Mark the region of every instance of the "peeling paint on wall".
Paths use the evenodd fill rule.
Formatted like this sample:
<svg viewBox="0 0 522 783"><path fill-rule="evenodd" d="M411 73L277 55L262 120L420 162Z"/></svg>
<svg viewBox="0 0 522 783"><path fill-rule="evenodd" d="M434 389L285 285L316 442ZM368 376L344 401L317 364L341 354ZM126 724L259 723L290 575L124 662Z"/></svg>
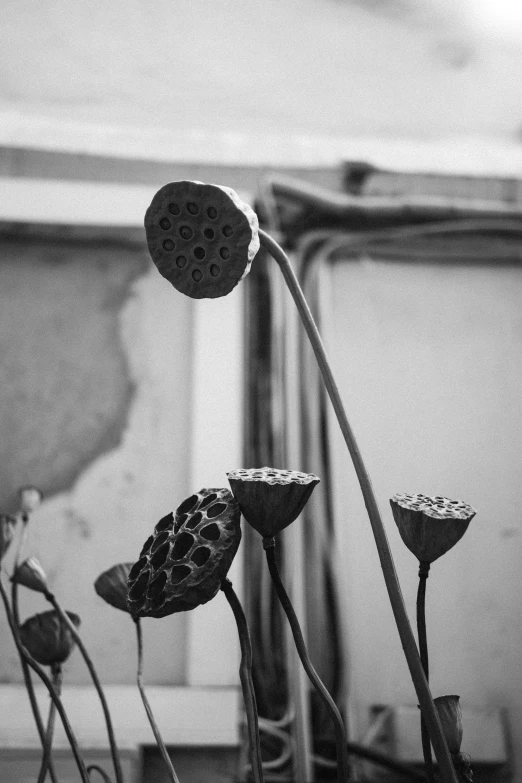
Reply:
<svg viewBox="0 0 522 783"><path fill-rule="evenodd" d="M0 239L0 427L0 509L11 510L15 504L17 487L27 483L37 484L47 496L69 489L90 462L120 444L135 390L119 334L118 319L120 311L130 294L132 283L147 271L149 263L142 250L60 238L59 233L55 239L47 237L42 241L20 235L14 239ZM89 535L88 524L71 518L83 537Z"/></svg>

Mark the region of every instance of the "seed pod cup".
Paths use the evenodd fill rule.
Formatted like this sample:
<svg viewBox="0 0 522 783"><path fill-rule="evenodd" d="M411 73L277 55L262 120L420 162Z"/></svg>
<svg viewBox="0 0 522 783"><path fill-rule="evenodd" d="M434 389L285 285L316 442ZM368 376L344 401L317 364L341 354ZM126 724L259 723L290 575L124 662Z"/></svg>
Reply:
<svg viewBox="0 0 522 783"><path fill-rule="evenodd" d="M226 473L234 495L247 522L264 537L272 537L289 525L298 517L308 500L313 490L320 480L316 475L303 473L298 471L282 470L266 467L257 469L239 469Z"/></svg>
<svg viewBox="0 0 522 783"><path fill-rule="evenodd" d="M229 569L241 539L239 504L227 488L213 489L203 489L184 500L177 509L160 520L145 543L138 560L133 566L128 576L128 605L133 616L160 618L176 612L190 610L214 598Z"/></svg>
<svg viewBox="0 0 522 783"><path fill-rule="evenodd" d="M56 611L52 610L34 615L27 620L21 625L19 630L22 643L36 661L42 665L51 666L63 663L73 651L75 644L71 631L61 619ZM68 616L77 629L80 625L80 618L77 614L67 611Z"/></svg>
<svg viewBox="0 0 522 783"><path fill-rule="evenodd" d="M129 612L129 608L127 602L127 582L133 563L120 563L115 565L98 576L94 584L94 587L97 594L113 607L125 612Z"/></svg>
<svg viewBox="0 0 522 783"><path fill-rule="evenodd" d="M435 698L434 701L450 753L454 755L459 753L463 737L462 716L460 705L460 697L457 695L449 695Z"/></svg>
<svg viewBox="0 0 522 783"><path fill-rule="evenodd" d="M193 298L213 298L227 295L248 272L260 245L258 233L258 219L253 211L231 188L189 181L178 181L167 184L156 193L145 215L145 224L148 247L152 258L159 271L177 290Z"/></svg>
<svg viewBox="0 0 522 783"><path fill-rule="evenodd" d="M393 515L403 541L413 554L422 562L432 563L455 545L465 533L470 522L476 513L475 509L461 501L452 500L440 496L430 497L420 494L397 494L390 499Z"/></svg>
<svg viewBox="0 0 522 783"><path fill-rule="evenodd" d="M41 592L46 596L49 592L49 588L46 576L42 566L36 557L29 557L17 567L12 577L12 581L17 583L37 592Z"/></svg>

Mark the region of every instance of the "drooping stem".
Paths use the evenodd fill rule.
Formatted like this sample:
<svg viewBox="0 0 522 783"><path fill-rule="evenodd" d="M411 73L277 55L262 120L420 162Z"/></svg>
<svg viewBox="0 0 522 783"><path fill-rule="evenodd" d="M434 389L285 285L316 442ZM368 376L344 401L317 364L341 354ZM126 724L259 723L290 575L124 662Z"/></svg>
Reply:
<svg viewBox="0 0 522 783"><path fill-rule="evenodd" d="M238 630L241 652L241 659L239 671L247 720L252 771L254 783L263 783L262 761L259 734L258 713L252 675L252 650L250 636L246 619L240 602L229 579L224 579L221 583L221 588L234 614Z"/></svg>
<svg viewBox="0 0 522 783"><path fill-rule="evenodd" d="M179 780L174 769L173 765L162 738L147 697L143 682L143 645L141 623L139 617L133 618L135 623L137 636L138 661L137 666L137 683L145 710L157 744L166 766L172 783L179 783Z"/></svg>
<svg viewBox="0 0 522 783"><path fill-rule="evenodd" d="M37 783L44 783L49 767L49 762L52 746L54 731L56 712L56 707L53 701L50 702L49 713L46 732L44 751ZM52 667L52 683L58 695L61 696L61 689L63 674L61 664L57 664Z"/></svg>
<svg viewBox="0 0 522 783"><path fill-rule="evenodd" d="M357 475L372 529L393 613L405 655L422 713L425 719L443 779L449 783L457 783L456 775L424 672L413 632L408 617L386 534L370 479L353 432L350 425L319 333L309 307L288 258L280 246L266 232L259 230L260 243L270 254L278 264L295 303L317 360L319 368Z"/></svg>
<svg viewBox="0 0 522 783"><path fill-rule="evenodd" d="M104 783L112 783L110 778L106 772L98 765L92 764L86 767L90 777L92 771L96 771L100 776L103 779Z"/></svg>
<svg viewBox="0 0 522 783"><path fill-rule="evenodd" d="M62 721L63 726L82 779L82 783L90 783L88 774L84 763L80 753L79 747L61 700L52 683L41 667L32 657L22 644L19 637L18 631L9 603L7 594L0 577L0 594L2 598L11 632L19 653L24 659L28 665L40 678L49 692L50 696L54 703Z"/></svg>
<svg viewBox="0 0 522 783"><path fill-rule="evenodd" d="M45 753L46 743L46 733L36 697L34 686L30 673L28 664L23 656L19 654L20 662L25 686L29 699L31 707L42 746ZM22 515L22 528L18 542L17 550L14 561L13 573L17 573L16 572L21 560L23 548L27 532L28 516ZM18 601L18 583L14 579L11 584L11 603L14 622L17 629L20 627L20 621ZM48 764L49 773L51 777L52 783L57 783L57 778L52 757L48 757Z"/></svg>
<svg viewBox="0 0 522 783"><path fill-rule="evenodd" d="M419 582L417 596L416 612L419 649L421 661L427 682L429 680L429 666L425 611L426 582L429 574L430 562L419 562ZM429 783L434 783L434 773L430 738L425 719L421 712L421 735L422 745L426 774Z"/></svg>
<svg viewBox="0 0 522 783"><path fill-rule="evenodd" d="M88 669L99 697L104 714L112 757L117 783L124 783L119 753L116 742L110 713L103 689L92 660L74 624L59 603L54 595L48 591L45 596L55 609L63 623L68 627L83 657Z"/></svg>
<svg viewBox="0 0 522 783"><path fill-rule="evenodd" d="M339 783L347 783L349 776L349 765L347 749L347 738L345 726L340 713L331 696L316 671L309 657L298 619L292 604L280 577L275 558L275 538L265 537L263 541L269 570L277 595L290 624L296 648L304 669L314 687L329 713L334 725L336 739L338 778Z"/></svg>

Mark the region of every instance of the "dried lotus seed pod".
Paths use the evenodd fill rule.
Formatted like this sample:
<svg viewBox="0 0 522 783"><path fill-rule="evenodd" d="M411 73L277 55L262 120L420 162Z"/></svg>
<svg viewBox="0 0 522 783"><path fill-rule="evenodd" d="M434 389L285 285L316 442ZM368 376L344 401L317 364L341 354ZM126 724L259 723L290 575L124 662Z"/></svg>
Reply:
<svg viewBox="0 0 522 783"><path fill-rule="evenodd" d="M471 520L477 511L462 501L452 500L440 496L430 497L420 494L395 494L390 502L394 518L404 543L421 562L431 563L452 548L465 533Z"/></svg>
<svg viewBox="0 0 522 783"><path fill-rule="evenodd" d="M217 593L229 569L241 539L239 505L227 488L203 489L184 500L176 510L162 518L156 525L153 533L144 544L138 560L133 566L129 574L127 599L130 612L136 617L163 617L173 613L192 609L211 600Z"/></svg>
<svg viewBox="0 0 522 783"><path fill-rule="evenodd" d="M240 469L229 472L227 476L233 493L247 522L264 537L272 537L292 523L302 511L313 490L320 480L316 475L303 473L298 471L282 470L266 467L255 469Z"/></svg>
<svg viewBox="0 0 522 783"><path fill-rule="evenodd" d="M20 627L20 640L35 660L42 665L51 666L62 663L69 657L75 646L75 641L69 628L54 609L29 617ZM68 611L66 613L77 629L80 625L80 617L75 613Z"/></svg>
<svg viewBox="0 0 522 783"><path fill-rule="evenodd" d="M128 613L129 609L127 603L127 580L133 563L118 563L102 573L97 578L94 583L94 587L97 594L112 606Z"/></svg>
<svg viewBox="0 0 522 783"><path fill-rule="evenodd" d="M191 181L176 181L163 186L155 195L145 215L145 227L149 252L160 273L180 292L194 298L214 298L227 295L248 272L260 245L258 233L259 227L256 214L231 188Z"/></svg>

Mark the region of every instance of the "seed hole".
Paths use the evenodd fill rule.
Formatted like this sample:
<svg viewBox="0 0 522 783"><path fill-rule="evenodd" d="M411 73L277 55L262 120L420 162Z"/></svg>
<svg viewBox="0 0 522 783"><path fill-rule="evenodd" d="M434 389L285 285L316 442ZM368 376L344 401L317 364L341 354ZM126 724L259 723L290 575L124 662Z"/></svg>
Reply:
<svg viewBox="0 0 522 783"><path fill-rule="evenodd" d="M185 256L181 255L176 258L176 265L179 269L184 268L187 264L187 259Z"/></svg>
<svg viewBox="0 0 522 783"><path fill-rule="evenodd" d="M214 264L212 264L210 268L210 273L213 277L217 277L220 273L220 269L218 265Z"/></svg>
<svg viewBox="0 0 522 783"><path fill-rule="evenodd" d="M207 210L207 214L210 219L214 219L216 218L218 213L217 212L216 208L212 206L209 206Z"/></svg>
<svg viewBox="0 0 522 783"><path fill-rule="evenodd" d="M206 547L202 546L197 548L192 555L191 559L198 567L204 565L208 559L211 553L210 549Z"/></svg>
<svg viewBox="0 0 522 783"><path fill-rule="evenodd" d="M208 518L214 518L218 516L226 510L227 506L225 503L216 503L207 510L207 514Z"/></svg>
<svg viewBox="0 0 522 783"><path fill-rule="evenodd" d="M174 250L175 246L174 242L171 239L167 239L163 241L162 245L164 249L165 250L169 252Z"/></svg>
<svg viewBox="0 0 522 783"><path fill-rule="evenodd" d="M176 516L176 522L174 528L174 532L177 533L178 531L182 526L186 520L188 515L186 514L182 514L178 516Z"/></svg>
<svg viewBox="0 0 522 783"><path fill-rule="evenodd" d="M215 235L215 233L211 228L207 228L205 229L204 230L204 236L209 240L210 240L214 239Z"/></svg>
<svg viewBox="0 0 522 783"><path fill-rule="evenodd" d="M216 493L212 493L207 496L207 497L203 499L199 507L201 509L202 509L209 505L209 504L214 502L217 498L218 497Z"/></svg>
<svg viewBox="0 0 522 783"><path fill-rule="evenodd" d="M167 531L160 533L157 537L152 546L151 552L155 552L168 538L169 537L169 533L170 532Z"/></svg>
<svg viewBox="0 0 522 783"><path fill-rule="evenodd" d="M199 261L203 260L205 257L206 253L203 247L199 246L194 249L194 254L195 258Z"/></svg>
<svg viewBox="0 0 522 783"><path fill-rule="evenodd" d="M171 228L171 223L169 219L165 217L160 220L159 224L162 229L167 230Z"/></svg>
<svg viewBox="0 0 522 783"><path fill-rule="evenodd" d="M218 525L215 523L211 523L203 528L200 532L201 536L207 540L216 541L220 538L220 531Z"/></svg>
<svg viewBox="0 0 522 783"><path fill-rule="evenodd" d="M182 532L177 539L173 548L171 557L175 560L181 559L188 553L194 542L194 537L190 533Z"/></svg>
<svg viewBox="0 0 522 783"><path fill-rule="evenodd" d="M169 211L172 215L177 216L179 215L181 210L180 209L179 205L175 203L169 203L168 207Z"/></svg>
<svg viewBox="0 0 522 783"><path fill-rule="evenodd" d="M219 252L221 257L223 260L227 260L229 258L230 254L228 247L221 247Z"/></svg>
<svg viewBox="0 0 522 783"><path fill-rule="evenodd" d="M134 585L129 591L129 597L132 601L143 597L144 593L149 577L149 571L148 569L142 573Z"/></svg>
<svg viewBox="0 0 522 783"><path fill-rule="evenodd" d="M194 529L201 521L203 516L201 512L197 511L186 524L185 527L188 529Z"/></svg>
<svg viewBox="0 0 522 783"><path fill-rule="evenodd" d="M199 209L198 205L194 202L188 202L186 206L188 212L192 215L196 215L199 213Z"/></svg>
<svg viewBox="0 0 522 783"><path fill-rule="evenodd" d="M223 226L222 231L223 235L226 237L230 237L233 233L233 229L230 225L226 224L228 225Z"/></svg>
<svg viewBox="0 0 522 783"><path fill-rule="evenodd" d="M151 599L157 598L162 592L166 584L167 578L167 574L165 570L159 574L157 578L152 581L149 586L147 592L147 597Z"/></svg>
<svg viewBox="0 0 522 783"><path fill-rule="evenodd" d="M188 566L184 565L174 566L171 570L170 580L172 584L177 584L182 581L191 573L192 569Z"/></svg>
<svg viewBox="0 0 522 783"><path fill-rule="evenodd" d="M140 553L140 558L146 553L147 553L154 539L155 538L151 535L147 540L143 546L143 547Z"/></svg>
<svg viewBox="0 0 522 783"><path fill-rule="evenodd" d="M180 236L184 239L187 240L191 239L193 235L193 231L192 230L189 226L184 225L180 227L179 232Z"/></svg>
<svg viewBox="0 0 522 783"><path fill-rule="evenodd" d="M169 551L170 545L168 541L158 548L158 549L152 556L150 562L154 570L157 570L163 566L166 562Z"/></svg>
<svg viewBox="0 0 522 783"><path fill-rule="evenodd" d="M165 516L156 524L155 528L155 532L157 533L165 530L173 525L174 519L173 513L172 512Z"/></svg>
<svg viewBox="0 0 522 783"><path fill-rule="evenodd" d="M147 557L141 557L132 567L129 573L129 577L128 578L130 582L137 578L142 569L147 563Z"/></svg>
<svg viewBox="0 0 522 783"><path fill-rule="evenodd" d="M176 510L176 516L186 513L190 512L196 505L198 501L198 495L194 494L187 498L180 504Z"/></svg>
<svg viewBox="0 0 522 783"><path fill-rule="evenodd" d="M203 274L200 269L195 269L192 273L192 278L193 278L195 282L200 282L203 276Z"/></svg>

